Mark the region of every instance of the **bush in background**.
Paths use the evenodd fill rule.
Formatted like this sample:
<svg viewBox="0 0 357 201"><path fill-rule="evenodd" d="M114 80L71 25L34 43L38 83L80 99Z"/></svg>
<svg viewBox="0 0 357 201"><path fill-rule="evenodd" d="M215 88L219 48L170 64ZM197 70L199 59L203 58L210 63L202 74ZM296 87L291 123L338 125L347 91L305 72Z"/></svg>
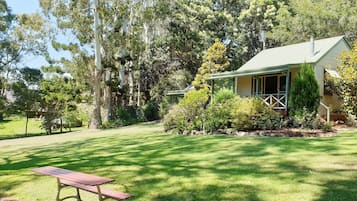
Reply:
<svg viewBox="0 0 357 201"><path fill-rule="evenodd" d="M116 120L112 121L115 123L116 127L121 126L125 126L140 122L143 122L145 118L143 112L141 108L136 106L127 106L125 107L121 107L116 110L115 113L114 119Z"/></svg>
<svg viewBox="0 0 357 201"><path fill-rule="evenodd" d="M156 102L152 101L148 101L142 108L144 115L146 121L151 121L158 120L160 118L159 113L159 106Z"/></svg>

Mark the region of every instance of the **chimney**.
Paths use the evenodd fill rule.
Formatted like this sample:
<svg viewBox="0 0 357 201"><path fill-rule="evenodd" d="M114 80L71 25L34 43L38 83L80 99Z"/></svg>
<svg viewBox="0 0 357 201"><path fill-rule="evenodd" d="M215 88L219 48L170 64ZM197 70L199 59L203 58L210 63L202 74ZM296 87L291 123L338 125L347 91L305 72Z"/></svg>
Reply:
<svg viewBox="0 0 357 201"><path fill-rule="evenodd" d="M315 43L313 35L311 35L310 40L310 50L311 52L310 53L312 58L315 54Z"/></svg>

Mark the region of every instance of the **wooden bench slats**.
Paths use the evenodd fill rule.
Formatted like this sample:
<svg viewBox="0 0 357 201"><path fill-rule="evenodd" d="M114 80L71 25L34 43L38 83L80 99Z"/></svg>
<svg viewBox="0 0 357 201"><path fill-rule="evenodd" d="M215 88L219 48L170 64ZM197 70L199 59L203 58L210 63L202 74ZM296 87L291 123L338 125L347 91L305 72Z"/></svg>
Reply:
<svg viewBox="0 0 357 201"><path fill-rule="evenodd" d="M124 200L129 198L133 196L131 195L126 193L118 192L113 190L105 189L101 188L101 194L109 198L111 198L119 200ZM72 186L86 191L98 194L98 190L97 190L96 186L89 186L77 183L70 181L65 180L61 180L61 183L65 185Z"/></svg>
<svg viewBox="0 0 357 201"><path fill-rule="evenodd" d="M46 167L31 169L35 172L41 174L55 177L69 181L71 181L82 184L87 185L93 186L108 183L114 181L113 179L102 177L97 176L68 170L54 167L50 166L46 166Z"/></svg>

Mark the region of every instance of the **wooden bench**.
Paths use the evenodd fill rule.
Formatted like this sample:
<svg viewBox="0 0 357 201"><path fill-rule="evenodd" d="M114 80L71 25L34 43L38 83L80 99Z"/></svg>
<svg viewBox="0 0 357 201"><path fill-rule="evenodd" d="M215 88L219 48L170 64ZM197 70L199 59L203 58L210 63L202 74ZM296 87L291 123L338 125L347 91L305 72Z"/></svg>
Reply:
<svg viewBox="0 0 357 201"><path fill-rule="evenodd" d="M98 195L99 201L102 201L107 199L122 200L129 199L132 195L125 193L107 189L100 188L101 185L114 181L113 179L101 177L94 175L68 170L50 166L43 167L32 169L32 171L40 174L55 177L57 180L57 193L56 200L60 201L71 198L75 198L79 201L81 200L79 189L93 193ZM60 198L60 190L67 186L76 188L77 195L73 196L69 196Z"/></svg>

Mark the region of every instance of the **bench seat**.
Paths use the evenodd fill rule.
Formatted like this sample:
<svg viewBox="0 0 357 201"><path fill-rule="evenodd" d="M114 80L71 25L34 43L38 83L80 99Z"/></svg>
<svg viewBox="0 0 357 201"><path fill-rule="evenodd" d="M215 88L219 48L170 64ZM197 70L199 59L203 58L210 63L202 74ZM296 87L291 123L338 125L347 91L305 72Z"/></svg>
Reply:
<svg viewBox="0 0 357 201"><path fill-rule="evenodd" d="M132 195L125 193L107 189L100 188L101 192L101 194L107 198L111 198L117 200L124 200L129 198L133 196ZM61 180L61 183L65 185L70 186L87 191L93 193L97 194L99 193L96 186L90 186L81 184L66 180Z"/></svg>

